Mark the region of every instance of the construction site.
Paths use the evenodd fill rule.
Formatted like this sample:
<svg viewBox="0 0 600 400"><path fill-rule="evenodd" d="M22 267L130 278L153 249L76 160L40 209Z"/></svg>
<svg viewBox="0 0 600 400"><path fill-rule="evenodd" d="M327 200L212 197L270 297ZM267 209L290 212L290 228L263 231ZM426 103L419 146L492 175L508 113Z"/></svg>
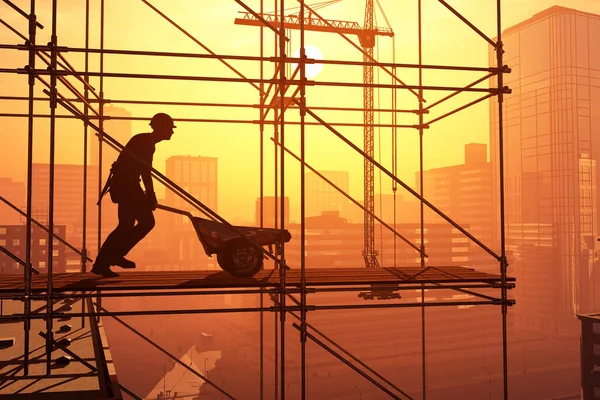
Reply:
<svg viewBox="0 0 600 400"><path fill-rule="evenodd" d="M509 356L511 290L519 285L510 269L505 240L503 101L511 92L504 79L512 70L503 60L501 0L488 0L486 30L461 13L460 2L413 0L386 7L377 0L352 1L354 20L335 17L351 0L307 4L302 0L190 2L138 1L128 4L107 0L0 2L0 76L0 125L12 127L0 134L3 157L14 156L25 173L26 203L13 204L0 186L1 201L22 224L19 251L0 240L0 251L17 266L0 280L0 398L83 399L514 399L509 389L529 385L521 374L511 387L509 365L526 365L527 359ZM98 202L111 164L126 145L107 126L118 121L146 126L155 112L169 112L177 126L174 138L186 154L211 154L206 149L228 141L239 176L228 172L227 179L238 179L239 192L229 190L227 204L252 209L256 198L256 225L233 220L210 206L161 167L148 165L160 196L156 214L158 230L163 215L177 214L198 248L206 253L210 267L137 269L109 279L89 273L99 248L115 225L116 209L107 196ZM499 140L488 148L498 162L489 192L492 235L479 236L467 222L454 219L424 194L426 165L433 165L423 138L438 125L454 136L453 120L475 107L487 108ZM310 173L350 204L360 218L355 262L310 263L311 224L307 228L306 176ZM459 55L439 64L423 60L432 34L423 35L442 13L475 39L479 52L489 56L489 65L461 65ZM334 165L355 164L359 189L352 194L321 171ZM79 165L71 193L58 188L55 167L64 153ZM82 216L80 228L65 228L56 204L66 196ZM348 57L308 52L308 45L343 48ZM221 40L191 28L226 14L211 29ZM471 257L468 263L443 246L447 235L451 249L463 245ZM254 264L246 270L236 268L238 246ZM391 209L379 205L382 184L388 188ZM33 170L45 161L48 180L36 180ZM114 106L131 107L130 115L116 116L106 110ZM76 262L66 269L56 269L63 252ZM397 204L401 196L418 204L410 213ZM171 143L157 146L157 155L174 154ZM394 26L398 14L411 21L411 25ZM436 14L423 12L424 3L436 3ZM242 206L246 193L256 193L250 206ZM323 235L344 235L324 226ZM408 158L416 169L402 172ZM290 212L289 198L299 199ZM96 169L88 175L92 158ZM412 174L417 184L403 178Z"/></svg>

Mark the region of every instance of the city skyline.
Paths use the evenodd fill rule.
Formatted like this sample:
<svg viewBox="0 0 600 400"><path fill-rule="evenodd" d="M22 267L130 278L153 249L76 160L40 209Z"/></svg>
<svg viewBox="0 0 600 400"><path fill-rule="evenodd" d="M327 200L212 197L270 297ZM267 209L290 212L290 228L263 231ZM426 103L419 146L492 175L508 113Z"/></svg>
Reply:
<svg viewBox="0 0 600 400"><path fill-rule="evenodd" d="M268 27L259 38L260 18L252 13L233 21L242 3L216 4L211 10L177 1L105 6L89 13L94 30L91 47L104 47L99 53L82 48L82 4L61 4L57 15L40 2L37 19L46 25L37 38L40 44L57 25L60 49L41 45L43 51L59 57L59 71L91 65L90 84L50 68L31 73L39 77L31 96L42 97L46 74L61 95L83 88L107 117L102 128L120 144L133 143L120 157L101 208L96 207L97 195L118 153L104 145L100 169L98 138L82 122L67 118L62 98L57 116L45 114L47 101L32 100L34 111L25 108L27 81L3 78L27 62L14 47L0 65L0 106L7 115L3 128L17 133L0 139L0 192L24 210L24 173L31 170L32 216L75 245L75 251L34 228L30 250L22 219L3 219L10 208L0 208L0 264L2 268L0 311L9 340L0 338L0 353L36 376L71 373L83 367L102 391L119 390L143 398L193 397L354 399L386 396L443 400L499 399L536 400L581 398L584 378L593 369L595 338L581 314L599 312L600 262L598 197L600 140L600 51L594 40L600 33L600 5L583 0L564 1L536 0L527 5L506 0L496 20L496 8L477 0L451 6L442 1L417 6L385 0L378 10L369 0L347 6L317 7L329 21L364 21L364 27L342 22L351 40L329 35L311 10L305 45L318 45L326 60L316 78L286 82L302 95L281 109L278 53L293 52L299 38L292 13L287 16L289 43L281 43ZM112 228L121 235L102 264L120 275L89 270L100 245ZM33 160L24 160L25 117L33 112ZM0 388L0 395L37 389L25 375ZM27 26L7 1L8 23L18 32ZM50 145L56 145L53 199L49 200ZM393 62L395 66L361 65L370 52L381 62ZM367 176L369 152L384 170ZM317 176L317 171L353 197L352 202ZM365 34L371 3L376 34ZM95 27L106 18L106 33L100 45ZM420 191L438 212L422 205L414 194ZM148 163L156 169L154 185L148 185ZM153 74L152 82L144 85L136 74ZM258 38L268 61L258 61ZM24 259L43 274L28 274ZM85 108L92 123L99 121L93 109ZM132 63L128 57L137 52L145 61ZM69 101L75 109L84 108L81 98ZM300 202L306 204L306 219L300 221ZM302 171L306 171L304 196L300 191ZM142 239L131 251L124 242ZM421 32L421 18L434 22ZM501 132L505 159L499 162ZM83 358L58 359L61 352ZM370 218L355 202L375 212ZM258 0L249 0L250 9L258 9ZM0 29L0 45L8 34ZM404 81L390 79L390 70ZM296 98L292 88L284 99Z"/></svg>

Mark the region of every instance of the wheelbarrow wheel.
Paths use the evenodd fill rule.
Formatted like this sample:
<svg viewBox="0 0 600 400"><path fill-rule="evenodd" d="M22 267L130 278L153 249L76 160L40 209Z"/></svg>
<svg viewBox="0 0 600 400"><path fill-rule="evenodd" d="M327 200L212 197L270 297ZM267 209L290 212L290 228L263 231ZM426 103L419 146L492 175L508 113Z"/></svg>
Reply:
<svg viewBox="0 0 600 400"><path fill-rule="evenodd" d="M263 251L242 238L236 238L229 241L226 245L224 250L217 254L217 260L222 269L235 277L252 277L263 267Z"/></svg>

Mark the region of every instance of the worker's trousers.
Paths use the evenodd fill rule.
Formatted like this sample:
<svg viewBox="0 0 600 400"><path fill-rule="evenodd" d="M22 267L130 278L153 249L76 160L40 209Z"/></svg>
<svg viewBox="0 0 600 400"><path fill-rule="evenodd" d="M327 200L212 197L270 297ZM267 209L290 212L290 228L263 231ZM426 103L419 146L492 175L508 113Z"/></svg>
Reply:
<svg viewBox="0 0 600 400"><path fill-rule="evenodd" d="M118 204L118 217L119 221L118 225L109 235L100 249L96 262L106 263L110 264L123 257L155 227L155 221L150 201L147 198L141 187L137 186L123 199Z"/></svg>

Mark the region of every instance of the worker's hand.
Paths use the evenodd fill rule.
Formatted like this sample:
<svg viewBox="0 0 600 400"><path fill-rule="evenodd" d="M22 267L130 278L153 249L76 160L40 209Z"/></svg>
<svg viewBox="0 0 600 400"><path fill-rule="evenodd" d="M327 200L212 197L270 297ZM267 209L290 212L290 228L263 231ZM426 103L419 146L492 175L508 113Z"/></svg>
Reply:
<svg viewBox="0 0 600 400"><path fill-rule="evenodd" d="M154 211L157 207L158 202L157 201L156 195L154 192L150 192L145 194L152 210Z"/></svg>

